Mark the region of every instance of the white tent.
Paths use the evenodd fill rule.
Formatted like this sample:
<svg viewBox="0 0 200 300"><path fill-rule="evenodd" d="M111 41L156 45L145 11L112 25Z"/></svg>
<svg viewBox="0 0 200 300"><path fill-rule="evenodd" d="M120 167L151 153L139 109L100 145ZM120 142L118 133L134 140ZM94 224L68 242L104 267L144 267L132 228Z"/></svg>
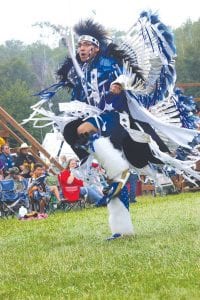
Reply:
<svg viewBox="0 0 200 300"><path fill-rule="evenodd" d="M70 146L70 145L65 142L61 133L59 132L55 132L51 133L47 133L43 141L42 145L47 152L53 157L56 158L62 156L60 155L65 155L67 158L76 156L76 155ZM41 155L42 157L42 154Z"/></svg>

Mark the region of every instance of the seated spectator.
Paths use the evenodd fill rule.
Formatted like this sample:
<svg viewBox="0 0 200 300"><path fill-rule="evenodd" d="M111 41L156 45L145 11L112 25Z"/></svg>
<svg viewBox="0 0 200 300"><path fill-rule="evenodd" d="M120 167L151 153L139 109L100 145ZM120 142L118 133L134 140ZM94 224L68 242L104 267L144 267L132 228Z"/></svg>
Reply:
<svg viewBox="0 0 200 300"><path fill-rule="evenodd" d="M35 158L28 152L30 147L25 143L22 143L19 149L19 153L16 159L16 161L15 165L20 169L21 173L21 175L25 178L30 178L33 171L34 165L36 162Z"/></svg>
<svg viewBox="0 0 200 300"><path fill-rule="evenodd" d="M27 209L29 208L29 200L27 190L27 183L26 179L23 178L20 174L20 172L18 168L17 167L13 167L8 170L8 177L7 175L5 179L10 179L14 180L15 190L16 192L20 194L20 197L24 204Z"/></svg>
<svg viewBox="0 0 200 300"><path fill-rule="evenodd" d="M44 170L45 170L43 165L39 163L34 164L34 169L32 177L29 179L28 186L28 193L31 200L32 205L33 207L35 202L39 204L40 209L40 213L44 213L45 208L50 199L52 194L54 195L58 202L60 202L61 201L59 191L57 186L56 185L48 186L46 183L46 174Z"/></svg>
<svg viewBox="0 0 200 300"><path fill-rule="evenodd" d="M78 196L82 197L86 197L88 202L94 204L98 205L98 203L100 203L103 196L101 193L94 189L88 186L84 186L84 182L81 180L75 177L71 171L75 168L77 167L77 160L72 158L68 162L68 164L65 169L60 174L60 181L61 187L73 187L77 186L80 187Z"/></svg>
<svg viewBox="0 0 200 300"><path fill-rule="evenodd" d="M48 186L50 191L55 197L58 202L62 201L61 200L60 195L58 188L58 180L57 176L53 175L49 173L48 168L47 169L44 165L43 168L43 173L46 177L46 181L45 181L47 185Z"/></svg>
<svg viewBox="0 0 200 300"><path fill-rule="evenodd" d="M32 207L33 211L35 206L35 203L39 205L39 211L40 213L44 213L46 206L50 199L50 191L44 180L45 178L44 172L43 165L39 163L34 164L34 168L32 176L29 180L28 185L28 193Z"/></svg>
<svg viewBox="0 0 200 300"><path fill-rule="evenodd" d="M13 167L15 164L12 156L10 152L10 148L8 144L5 144L1 146L1 149L0 160L4 167L3 168L4 175L5 177L7 170L8 172L8 169Z"/></svg>
<svg viewBox="0 0 200 300"><path fill-rule="evenodd" d="M66 168L67 164L67 159L66 155L61 155L60 158L61 166L64 168Z"/></svg>
<svg viewBox="0 0 200 300"><path fill-rule="evenodd" d="M44 175L45 173L47 177L46 180L47 185L51 186L53 185L58 186L58 179L57 175L55 175L54 169L49 160L47 158L45 161L45 164L43 168L44 170ZM53 175L52 173L53 170Z"/></svg>
<svg viewBox="0 0 200 300"><path fill-rule="evenodd" d="M0 180L3 180L4 178L3 170L4 166L2 161L0 159Z"/></svg>

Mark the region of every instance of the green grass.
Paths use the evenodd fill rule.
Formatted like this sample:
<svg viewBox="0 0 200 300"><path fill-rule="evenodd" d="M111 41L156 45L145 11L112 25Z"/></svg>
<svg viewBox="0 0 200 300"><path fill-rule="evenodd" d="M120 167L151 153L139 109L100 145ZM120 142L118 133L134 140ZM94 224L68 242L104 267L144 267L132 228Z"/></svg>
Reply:
<svg viewBox="0 0 200 300"><path fill-rule="evenodd" d="M1 255L0 264L0 299L118 299L200 299L200 193L191 193L161 197L140 197L137 204L131 204L131 214L137 233L136 237L126 238L109 242L104 239L110 235L108 224L106 208L90 209L66 213L57 213L44 220L32 221L20 221L16 219L0 220L0 251Z"/></svg>

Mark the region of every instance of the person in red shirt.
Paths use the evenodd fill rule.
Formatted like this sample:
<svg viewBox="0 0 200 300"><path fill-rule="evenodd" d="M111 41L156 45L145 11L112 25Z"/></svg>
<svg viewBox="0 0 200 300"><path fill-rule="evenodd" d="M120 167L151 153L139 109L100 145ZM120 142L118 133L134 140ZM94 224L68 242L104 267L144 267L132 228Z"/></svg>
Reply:
<svg viewBox="0 0 200 300"><path fill-rule="evenodd" d="M65 170L60 173L59 178L60 183L64 197L72 201L74 201L82 197L85 197L89 203L97 204L101 202L101 199L105 196L98 191L93 188L88 186L84 186L84 182L80 179L76 178L71 171L73 169L77 167L77 160L75 159L70 159L67 165Z"/></svg>

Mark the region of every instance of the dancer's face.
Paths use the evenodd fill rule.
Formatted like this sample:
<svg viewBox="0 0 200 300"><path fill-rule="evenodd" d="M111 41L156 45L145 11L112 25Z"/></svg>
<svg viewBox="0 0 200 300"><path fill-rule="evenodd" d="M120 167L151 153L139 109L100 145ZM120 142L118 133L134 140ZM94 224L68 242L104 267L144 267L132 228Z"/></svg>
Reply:
<svg viewBox="0 0 200 300"><path fill-rule="evenodd" d="M78 51L80 58L82 62L86 62L96 56L96 55L99 51L99 48L92 43L88 41L81 41L80 43L79 41L78 47Z"/></svg>

